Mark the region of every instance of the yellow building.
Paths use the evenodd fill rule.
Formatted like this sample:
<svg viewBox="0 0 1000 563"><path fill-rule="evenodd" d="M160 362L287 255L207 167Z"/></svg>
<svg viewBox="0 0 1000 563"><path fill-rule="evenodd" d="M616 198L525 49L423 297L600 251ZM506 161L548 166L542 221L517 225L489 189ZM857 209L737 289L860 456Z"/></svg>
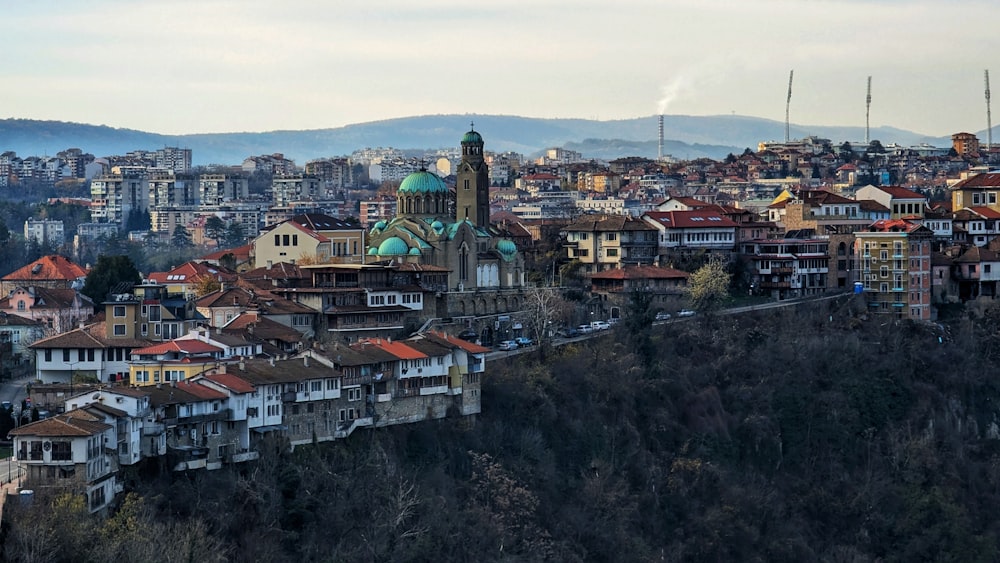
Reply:
<svg viewBox="0 0 1000 563"><path fill-rule="evenodd" d="M160 343L144 348L133 350L130 364L130 382L134 385L142 386L184 381L218 367L223 352L221 348L197 339L184 339Z"/></svg>
<svg viewBox="0 0 1000 563"><path fill-rule="evenodd" d="M855 232L857 261L861 268L859 282L863 284L863 291L869 312L917 320L931 320L930 300L931 294L931 245L932 231L918 224L898 219L876 221L868 229Z"/></svg>
<svg viewBox="0 0 1000 563"><path fill-rule="evenodd" d="M281 262L294 264L306 262L319 263L363 263L365 244L363 228L328 216L317 214L303 214L278 224L272 228L261 233L253 242L253 254L256 267L269 267Z"/></svg>
<svg viewBox="0 0 1000 563"><path fill-rule="evenodd" d="M1000 202L998 202L998 194L1000 194L1000 173L980 173L966 178L951 186L952 204L952 210L958 211L964 208L981 207L987 207L1000 213Z"/></svg>

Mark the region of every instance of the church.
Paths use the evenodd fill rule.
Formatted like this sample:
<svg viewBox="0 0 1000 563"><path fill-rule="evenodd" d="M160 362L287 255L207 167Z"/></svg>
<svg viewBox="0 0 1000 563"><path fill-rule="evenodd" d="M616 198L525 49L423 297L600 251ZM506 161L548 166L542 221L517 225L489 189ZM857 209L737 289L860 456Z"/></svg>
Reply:
<svg viewBox="0 0 1000 563"><path fill-rule="evenodd" d="M397 193L397 216L388 221L379 221L372 228L368 238L367 263L390 262L436 267L448 270L448 312L456 316L493 314L519 309L521 291L525 283L524 260L515 243L490 221L489 174L483 151L484 141L479 133L471 127L461 140L461 162L457 168L455 188L451 189L435 174L423 169L406 177L399 186Z"/></svg>

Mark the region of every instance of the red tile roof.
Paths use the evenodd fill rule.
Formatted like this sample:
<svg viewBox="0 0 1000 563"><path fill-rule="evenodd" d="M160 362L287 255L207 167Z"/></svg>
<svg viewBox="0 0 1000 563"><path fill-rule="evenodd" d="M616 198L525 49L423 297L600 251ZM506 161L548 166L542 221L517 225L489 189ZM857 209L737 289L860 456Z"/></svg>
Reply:
<svg viewBox="0 0 1000 563"><path fill-rule="evenodd" d="M407 360L428 358L427 355L398 341L394 342L389 340L375 339L372 343L379 348L391 354L397 358Z"/></svg>
<svg viewBox="0 0 1000 563"><path fill-rule="evenodd" d="M662 225L666 228L709 228L732 227L739 226L734 221L713 211L697 210L683 211L648 212L643 215L656 223Z"/></svg>
<svg viewBox="0 0 1000 563"><path fill-rule="evenodd" d="M180 339L159 343L145 348L137 349L132 351L132 355L156 355L165 354L171 352L178 352L188 354L201 354L220 353L224 350L218 347L203 341L195 339Z"/></svg>
<svg viewBox="0 0 1000 563"><path fill-rule="evenodd" d="M983 173L972 176L960 181L953 185L951 189L973 188L980 187L1000 187L1000 173Z"/></svg>
<svg viewBox="0 0 1000 563"><path fill-rule="evenodd" d="M206 375L204 378L230 390L237 393L252 393L256 388L245 380L229 373L216 373L218 374Z"/></svg>
<svg viewBox="0 0 1000 563"><path fill-rule="evenodd" d="M33 262L1 278L5 281L61 280L70 281L87 276L87 271L67 258L57 255L44 256Z"/></svg>
<svg viewBox="0 0 1000 563"><path fill-rule="evenodd" d="M925 196L902 187L896 186L882 186L877 188L888 194L894 199L927 199Z"/></svg>
<svg viewBox="0 0 1000 563"><path fill-rule="evenodd" d="M233 281L238 279L238 274L220 266L216 266L201 262L189 261L167 272L151 272L147 278L159 284L180 283L193 283L202 277L208 276L221 281Z"/></svg>

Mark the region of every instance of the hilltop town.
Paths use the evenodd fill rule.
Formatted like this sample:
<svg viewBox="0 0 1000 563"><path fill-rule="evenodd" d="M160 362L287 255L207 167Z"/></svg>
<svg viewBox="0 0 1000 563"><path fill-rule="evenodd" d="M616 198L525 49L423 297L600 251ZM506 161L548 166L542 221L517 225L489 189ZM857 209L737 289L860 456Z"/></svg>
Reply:
<svg viewBox="0 0 1000 563"><path fill-rule="evenodd" d="M731 276L730 294L764 302L855 291L863 297L866 313L887 319L934 320L940 306L994 299L1000 277L1000 173L990 171L1000 152L967 133L956 134L950 147L839 143L817 138L767 144L721 161L630 158L601 162L557 147L536 158L486 151L487 141L473 124L455 148L409 158L394 148L362 149L348 156L311 160L300 167L280 154L249 156L239 166L193 167L191 150L171 147L98 158L73 148L48 158L0 154L0 192L43 194L87 217L73 225L41 214L24 219L24 231L6 238L41 255L24 264L9 264L0 284L0 371L33 376L29 403L10 406L18 424L9 434L28 489L70 484L86 494L88 511L103 512L124 492L123 468L154 462L172 471L210 470L257 459L262 440L279 436L291 447L347 438L357 430L481 413L487 354L504 342L540 343L607 320L606 327L626 318L638 292L663 319L691 306L686 292L694 272L710 262L722 262ZM188 257L166 269L146 268L157 255ZM112 268L109 256L136 255Z"/></svg>

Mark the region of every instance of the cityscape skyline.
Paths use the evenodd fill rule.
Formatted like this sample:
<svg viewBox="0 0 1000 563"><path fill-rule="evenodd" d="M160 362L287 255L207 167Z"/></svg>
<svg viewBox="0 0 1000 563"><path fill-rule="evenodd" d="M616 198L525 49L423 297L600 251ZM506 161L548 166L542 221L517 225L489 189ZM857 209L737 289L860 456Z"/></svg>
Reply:
<svg viewBox="0 0 1000 563"><path fill-rule="evenodd" d="M410 4L394 0L375 7L352 1L338 4L335 11L314 0L280 6L260 0L247 2L174 0L143 3L107 0L86 4L58 0L44 4L24 3L7 7L0 42L10 54L0 117L84 122L165 134L320 129L408 116L463 113L613 120L655 115L743 115L784 121L789 70L796 70L789 110L791 123L810 125L865 126L866 77L872 76L871 126L892 126L934 136L986 130L983 72L990 62L957 53L956 42L989 54L1000 42L989 26L1000 13L1000 5L978 0L944 3L921 0L819 0L806 3L775 0L740 2L683 0L662 5L641 0L618 3L490 1L471 4L447 0Z"/></svg>

